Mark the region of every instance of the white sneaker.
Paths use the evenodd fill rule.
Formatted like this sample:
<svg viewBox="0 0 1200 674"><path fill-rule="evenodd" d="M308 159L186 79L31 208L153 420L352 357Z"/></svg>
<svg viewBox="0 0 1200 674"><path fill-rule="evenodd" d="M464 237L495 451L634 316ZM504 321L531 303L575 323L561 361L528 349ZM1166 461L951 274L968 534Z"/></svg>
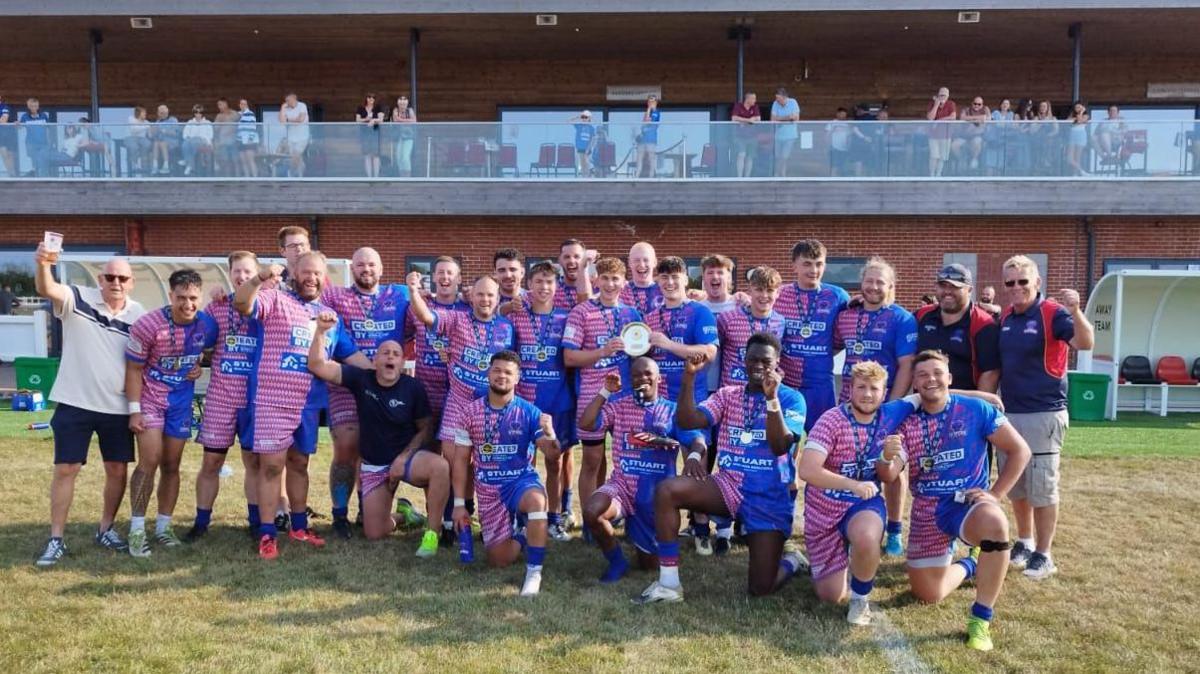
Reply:
<svg viewBox="0 0 1200 674"><path fill-rule="evenodd" d="M571 536L563 527L561 523L556 523L548 527L549 536L554 540L560 542L571 541Z"/></svg>
<svg viewBox="0 0 1200 674"><path fill-rule="evenodd" d="M675 603L683 601L683 592L681 586L673 588L663 585L656 580L648 587L643 592L640 596L633 599L633 603L637 604L662 603Z"/></svg>
<svg viewBox="0 0 1200 674"><path fill-rule="evenodd" d="M1051 557L1035 551L1032 554L1023 573L1027 577L1034 580L1041 580L1049 577L1058 571Z"/></svg>
<svg viewBox="0 0 1200 674"><path fill-rule="evenodd" d="M868 626L871 622L871 613L869 601L866 597L861 598L851 598L846 619L848 623L859 626Z"/></svg>
<svg viewBox="0 0 1200 674"><path fill-rule="evenodd" d="M521 597L532 597L539 595L542 578L542 574L541 570L527 570L526 576L520 594Z"/></svg>
<svg viewBox="0 0 1200 674"><path fill-rule="evenodd" d="M696 553L701 556L711 556L713 553L713 549L710 536L699 536L694 538L695 548Z"/></svg>
<svg viewBox="0 0 1200 674"><path fill-rule="evenodd" d="M807 573L810 569L810 565L807 559L799 550L799 548L793 540L789 539L784 544L782 558L790 562L796 574Z"/></svg>

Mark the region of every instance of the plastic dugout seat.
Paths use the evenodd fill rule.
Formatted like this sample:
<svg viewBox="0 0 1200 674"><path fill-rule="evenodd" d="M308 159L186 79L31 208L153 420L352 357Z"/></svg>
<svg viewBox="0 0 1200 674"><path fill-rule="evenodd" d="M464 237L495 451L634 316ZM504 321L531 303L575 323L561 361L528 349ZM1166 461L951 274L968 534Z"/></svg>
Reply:
<svg viewBox="0 0 1200 674"><path fill-rule="evenodd" d="M1195 359L1192 365L1191 372L1191 377L1194 379L1200 380L1200 357Z"/></svg>
<svg viewBox="0 0 1200 674"><path fill-rule="evenodd" d="M1142 385L1157 385L1162 383L1155 375L1149 359L1144 356L1127 356L1122 362L1120 369L1120 376L1126 383Z"/></svg>
<svg viewBox="0 0 1200 674"><path fill-rule="evenodd" d="M1171 355L1160 357L1155 372L1155 376L1162 381L1170 385L1195 385L1200 382L1189 375L1186 364L1182 357Z"/></svg>

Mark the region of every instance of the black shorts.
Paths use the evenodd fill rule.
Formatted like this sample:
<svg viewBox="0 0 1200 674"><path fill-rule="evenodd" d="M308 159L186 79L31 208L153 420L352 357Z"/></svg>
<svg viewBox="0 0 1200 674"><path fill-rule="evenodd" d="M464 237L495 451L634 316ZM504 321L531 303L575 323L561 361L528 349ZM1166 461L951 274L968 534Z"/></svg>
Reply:
<svg viewBox="0 0 1200 674"><path fill-rule="evenodd" d="M99 413L59 403L50 422L54 437L54 464L86 464L92 435L97 434L103 461L128 463L134 461L134 437L128 427L129 417L125 415Z"/></svg>

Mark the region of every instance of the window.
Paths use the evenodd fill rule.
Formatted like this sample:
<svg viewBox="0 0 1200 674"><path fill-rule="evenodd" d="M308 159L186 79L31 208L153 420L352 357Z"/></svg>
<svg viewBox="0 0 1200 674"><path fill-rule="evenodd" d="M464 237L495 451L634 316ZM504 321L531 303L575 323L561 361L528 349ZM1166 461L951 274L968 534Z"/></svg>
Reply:
<svg viewBox="0 0 1200 674"><path fill-rule="evenodd" d="M1110 273L1127 269L1162 270L1189 270L1193 271L1200 270L1200 259L1148 258L1109 258L1104 261L1104 273Z"/></svg>
<svg viewBox="0 0 1200 674"><path fill-rule="evenodd" d="M823 282L837 285L850 292L856 291L860 288L861 278L861 271L867 260L865 257L828 257L826 263L826 269L823 278Z"/></svg>

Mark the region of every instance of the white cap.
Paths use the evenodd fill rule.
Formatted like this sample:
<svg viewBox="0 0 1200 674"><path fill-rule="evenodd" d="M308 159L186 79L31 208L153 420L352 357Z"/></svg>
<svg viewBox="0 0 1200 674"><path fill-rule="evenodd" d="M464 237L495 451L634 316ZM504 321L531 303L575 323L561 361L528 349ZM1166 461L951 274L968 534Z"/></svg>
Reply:
<svg viewBox="0 0 1200 674"><path fill-rule="evenodd" d="M581 117L590 117L592 113L588 110L583 110L580 114Z"/></svg>

